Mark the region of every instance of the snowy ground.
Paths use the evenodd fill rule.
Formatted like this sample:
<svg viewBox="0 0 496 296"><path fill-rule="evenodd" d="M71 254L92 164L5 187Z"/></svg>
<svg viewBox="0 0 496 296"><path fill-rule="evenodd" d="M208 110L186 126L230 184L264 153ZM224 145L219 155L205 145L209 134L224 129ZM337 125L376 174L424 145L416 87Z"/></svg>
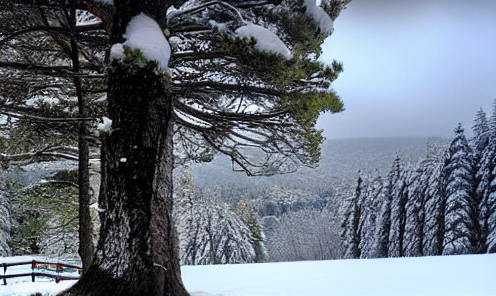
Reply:
<svg viewBox="0 0 496 296"><path fill-rule="evenodd" d="M182 268L183 281L187 289L195 296L273 296L368 295L449 295L492 296L496 295L496 254L472 255L391 259L317 261L281 263L230 265L186 266ZM28 277L22 281L9 279L7 286L0 285L0 296L29 295L34 292L56 293L72 285L75 281L68 281L57 284L53 282L40 282L32 283ZM0 263L18 261L17 257L0 258Z"/></svg>

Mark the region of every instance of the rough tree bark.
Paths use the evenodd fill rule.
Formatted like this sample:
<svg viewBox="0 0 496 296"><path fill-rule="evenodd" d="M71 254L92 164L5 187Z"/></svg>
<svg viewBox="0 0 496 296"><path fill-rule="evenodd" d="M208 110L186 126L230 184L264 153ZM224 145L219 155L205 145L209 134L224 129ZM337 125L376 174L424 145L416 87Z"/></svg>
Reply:
<svg viewBox="0 0 496 296"><path fill-rule="evenodd" d="M168 91L168 86L161 76L155 72L153 67L140 67L115 63L109 73L109 115L112 120L112 131L104 139L102 145L102 180L99 203L102 210L100 237L95 256L91 265L80 281L61 295L151 295L188 295L181 281L177 242L172 217L172 177L173 161L172 138L173 134L172 101Z"/></svg>
<svg viewBox="0 0 496 296"><path fill-rule="evenodd" d="M181 280L177 238L172 218L173 124L172 101L167 80L150 63L145 66L131 63L123 63L115 61L109 69L108 115L112 122L112 131L102 138L101 169L101 182L99 200L101 226L99 240L93 260L88 269L74 286L59 295L76 295L163 296L168 295L180 296L188 294ZM165 14L170 1L164 0L145 0L141 1L115 0L112 33L112 42L121 42L127 24L132 17L143 11L156 19L162 27L165 23Z"/></svg>

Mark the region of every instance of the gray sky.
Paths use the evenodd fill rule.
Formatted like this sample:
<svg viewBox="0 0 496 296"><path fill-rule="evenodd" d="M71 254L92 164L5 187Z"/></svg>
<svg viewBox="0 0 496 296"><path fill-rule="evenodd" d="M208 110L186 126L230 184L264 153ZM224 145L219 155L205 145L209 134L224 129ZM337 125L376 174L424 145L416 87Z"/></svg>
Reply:
<svg viewBox="0 0 496 296"><path fill-rule="evenodd" d="M459 121L469 133L475 114L481 107L491 116L493 102L496 97L496 0L414 0L410 1L390 0L354 0L336 21L334 34L324 42L322 59L328 61L337 60L343 62L345 70L334 83L333 87L344 101L346 110L339 114L325 114L319 119L318 128L323 128L326 138L382 137L391 136L451 136Z"/></svg>

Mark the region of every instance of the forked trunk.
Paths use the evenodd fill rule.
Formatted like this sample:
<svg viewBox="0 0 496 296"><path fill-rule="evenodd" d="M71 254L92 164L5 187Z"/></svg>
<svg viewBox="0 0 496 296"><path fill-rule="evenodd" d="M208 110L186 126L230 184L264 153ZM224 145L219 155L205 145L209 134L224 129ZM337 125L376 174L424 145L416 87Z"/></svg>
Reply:
<svg viewBox="0 0 496 296"><path fill-rule="evenodd" d="M100 237L93 262L88 270L76 284L61 295L102 295L137 296L188 295L181 280L176 237L172 217L173 122L172 113L172 100L168 91L168 86L154 68L114 63L109 75L109 116L112 120L112 130L104 139L102 145L102 179L99 203L101 210L101 222Z"/></svg>

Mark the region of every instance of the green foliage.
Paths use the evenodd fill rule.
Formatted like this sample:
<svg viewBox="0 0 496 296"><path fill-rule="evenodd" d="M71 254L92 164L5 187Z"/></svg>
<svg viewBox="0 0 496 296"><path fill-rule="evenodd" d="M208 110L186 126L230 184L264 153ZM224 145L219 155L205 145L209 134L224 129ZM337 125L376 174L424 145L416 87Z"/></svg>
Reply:
<svg viewBox="0 0 496 296"><path fill-rule="evenodd" d="M334 61L331 67L312 59L307 58L307 55L314 53L317 58L321 52L320 46L323 41L325 36L321 35L316 38L309 39L306 43L297 45L293 51L293 58L287 61L282 55L272 53L262 52L255 49L256 40L252 37L251 39L243 38L233 38L225 33L216 44L221 50L226 51L228 55L235 57L241 70L239 74L251 77L255 77L268 84L271 84L279 88L285 88L293 85L302 79L307 79L316 72L320 72L319 77L324 77L333 82L343 70L341 63Z"/></svg>
<svg viewBox="0 0 496 296"><path fill-rule="evenodd" d="M281 102L288 107L289 111L303 126L310 127L315 125L318 117L321 112L327 112L336 113L344 110L343 103L334 91L327 92L314 92L300 93L296 92L289 95Z"/></svg>
<svg viewBox="0 0 496 296"><path fill-rule="evenodd" d="M9 189L12 193L12 217L15 222L13 225L10 244L14 254L20 255L24 254L51 253L53 249L62 250L69 252L75 250L74 241L78 226L78 193L77 186L74 185L77 180L77 171L72 171L62 170L47 180L37 183L33 185L23 186L17 183L9 183Z"/></svg>

